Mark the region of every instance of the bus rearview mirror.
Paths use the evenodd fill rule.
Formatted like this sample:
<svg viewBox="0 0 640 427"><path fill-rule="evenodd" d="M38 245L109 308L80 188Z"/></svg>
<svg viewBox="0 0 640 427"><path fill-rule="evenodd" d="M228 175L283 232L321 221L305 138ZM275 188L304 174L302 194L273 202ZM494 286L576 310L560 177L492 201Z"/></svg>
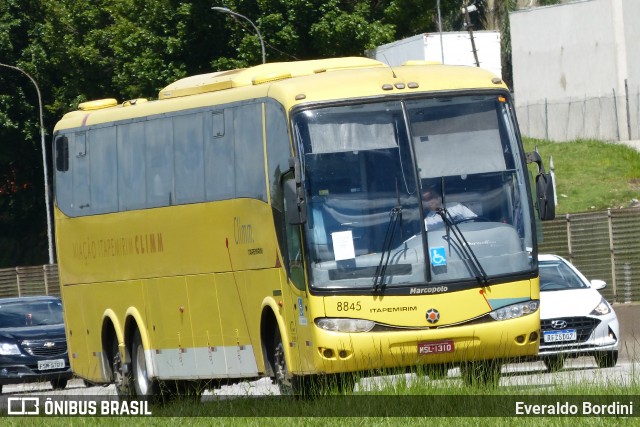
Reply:
<svg viewBox="0 0 640 427"><path fill-rule="evenodd" d="M552 174L548 173L541 173L536 176L536 190L538 211L540 219L544 221L549 220L553 220L555 217L555 193Z"/></svg>
<svg viewBox="0 0 640 427"><path fill-rule="evenodd" d="M296 225L300 225L306 223L306 203L302 189L303 188L292 179L284 180L284 193L286 217L289 224Z"/></svg>

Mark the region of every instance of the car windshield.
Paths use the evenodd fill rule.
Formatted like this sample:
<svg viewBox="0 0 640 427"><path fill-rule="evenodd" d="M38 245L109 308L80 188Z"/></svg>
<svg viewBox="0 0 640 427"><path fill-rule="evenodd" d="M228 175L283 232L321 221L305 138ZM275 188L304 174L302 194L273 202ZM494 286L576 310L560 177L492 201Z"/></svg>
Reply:
<svg viewBox="0 0 640 427"><path fill-rule="evenodd" d="M589 288L588 284L583 281L576 273L573 269L564 262L560 260L556 260L552 261L540 261L539 265L540 285L540 291L551 291L573 289L580 289Z"/></svg>
<svg viewBox="0 0 640 427"><path fill-rule="evenodd" d="M22 301L0 302L0 328L9 328L24 327L44 325L57 325L63 323L63 315L61 302L56 300L43 300L39 301Z"/></svg>

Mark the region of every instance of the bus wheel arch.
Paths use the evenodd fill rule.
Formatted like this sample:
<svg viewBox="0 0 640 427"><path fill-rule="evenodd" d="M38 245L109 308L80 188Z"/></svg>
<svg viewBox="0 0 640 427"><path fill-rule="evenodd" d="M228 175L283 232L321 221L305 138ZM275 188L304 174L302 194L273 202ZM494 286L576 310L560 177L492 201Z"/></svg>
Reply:
<svg viewBox="0 0 640 427"><path fill-rule="evenodd" d="M113 372L114 348L113 344L118 342L114 324L110 317L105 317L103 321L101 334L102 354L102 366L104 366L104 370L103 375L106 380L113 380Z"/></svg>
<svg viewBox="0 0 640 427"><path fill-rule="evenodd" d="M128 363L130 359L129 346L127 345L126 336L122 339L124 343L124 354L121 353L119 345L120 340L117 331L117 327L113 320L107 315L103 321L102 330L102 336L101 336L103 352L103 361L105 368L105 373L109 381L115 384L118 395L129 395L131 391L130 375L130 371Z"/></svg>
<svg viewBox="0 0 640 427"><path fill-rule="evenodd" d="M309 395L311 391L309 386L312 378L301 376L291 373L290 366L290 361L288 360L287 343L283 338L282 332L284 329L278 320L273 309L268 305L263 308L261 320L261 344L263 352L266 373L278 387L282 395L289 395L302 396Z"/></svg>
<svg viewBox="0 0 640 427"><path fill-rule="evenodd" d="M274 356L275 358L273 344L276 332L280 327L273 310L270 306L265 306L262 312L260 329L261 327L261 345L264 363L265 375L275 380L275 373L274 369L275 363Z"/></svg>
<svg viewBox="0 0 640 427"><path fill-rule="evenodd" d="M158 383L153 374L153 369L146 357L143 330L140 326L141 322L136 318L135 313L129 313L125 322L125 346L127 350L127 363L129 380L129 384L131 388L131 394L138 396L153 396L157 394L158 388Z"/></svg>

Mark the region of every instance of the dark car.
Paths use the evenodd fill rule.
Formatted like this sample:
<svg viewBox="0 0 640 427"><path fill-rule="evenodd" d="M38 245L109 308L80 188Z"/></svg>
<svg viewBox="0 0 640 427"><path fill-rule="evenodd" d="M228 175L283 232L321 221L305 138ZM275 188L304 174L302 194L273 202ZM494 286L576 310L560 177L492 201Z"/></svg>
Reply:
<svg viewBox="0 0 640 427"><path fill-rule="evenodd" d="M8 384L27 383L45 381L49 381L54 389L63 389L72 375L69 362L61 300L55 297L47 296L4 298L0 299L0 394L3 385Z"/></svg>

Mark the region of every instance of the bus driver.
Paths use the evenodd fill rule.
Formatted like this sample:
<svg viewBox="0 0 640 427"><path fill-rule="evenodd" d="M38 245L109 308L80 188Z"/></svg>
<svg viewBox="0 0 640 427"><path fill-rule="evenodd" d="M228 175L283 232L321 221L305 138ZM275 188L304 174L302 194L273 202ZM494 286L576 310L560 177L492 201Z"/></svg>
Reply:
<svg viewBox="0 0 640 427"><path fill-rule="evenodd" d="M442 201L442 196L436 186L433 186L426 189L422 195L423 206L425 210L425 226L426 230L437 228L441 227L443 222L442 215L445 212L440 212L440 210L443 206ZM467 207L460 202L446 203L446 210L452 222L456 223L468 219L477 217L477 215Z"/></svg>

